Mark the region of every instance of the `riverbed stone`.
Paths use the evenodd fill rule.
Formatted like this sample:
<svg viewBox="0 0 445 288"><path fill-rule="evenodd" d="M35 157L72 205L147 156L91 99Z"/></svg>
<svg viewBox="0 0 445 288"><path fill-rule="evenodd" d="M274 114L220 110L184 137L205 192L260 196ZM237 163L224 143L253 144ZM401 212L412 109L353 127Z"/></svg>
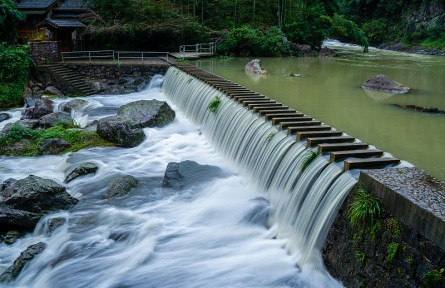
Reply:
<svg viewBox="0 0 445 288"><path fill-rule="evenodd" d="M132 120L142 128L149 127L163 127L169 124L174 120L175 116L175 112L165 101L151 100L139 100L127 104L120 107L117 114L123 116L130 118Z"/></svg>
<svg viewBox="0 0 445 288"><path fill-rule="evenodd" d="M98 169L99 168L97 164L92 162L84 162L86 163L82 163L72 170L66 177L64 181L64 183L68 183L73 180L83 175L94 174L95 174Z"/></svg>
<svg viewBox="0 0 445 288"><path fill-rule="evenodd" d="M88 104L88 101L81 99L74 99L67 102L62 102L64 103L59 104L59 110L64 112L71 113L72 110L79 111L83 108Z"/></svg>
<svg viewBox="0 0 445 288"><path fill-rule="evenodd" d="M58 154L64 151L72 146L71 143L70 143L63 139L59 138L53 138L49 139L45 139L40 143L39 152L40 155L47 155Z"/></svg>
<svg viewBox="0 0 445 288"><path fill-rule="evenodd" d="M13 123L9 123L4 126L0 133L2 134L6 134L10 132L11 128L14 126L19 126L25 129L34 129L38 127L39 125L39 121L34 119L27 119L23 120L19 120Z"/></svg>
<svg viewBox="0 0 445 288"><path fill-rule="evenodd" d="M46 213L52 211L69 208L76 204L78 200L70 195L66 190L66 188L51 180L32 175L26 177L26 178L14 181L5 181L0 189L0 199L4 204L13 209L28 211L34 213Z"/></svg>
<svg viewBox="0 0 445 288"><path fill-rule="evenodd" d="M63 97L64 95L60 90L53 86L49 86L44 89L43 94L46 95L52 96Z"/></svg>
<svg viewBox="0 0 445 288"><path fill-rule="evenodd" d="M0 201L0 231L6 232L10 229L32 231L42 216L42 214L16 209L11 208Z"/></svg>
<svg viewBox="0 0 445 288"><path fill-rule="evenodd" d="M105 140L115 144L117 146L128 148L135 147L144 141L145 135L143 131L134 121L127 117L121 116L108 116L110 117L103 118L99 120L96 131L99 136Z"/></svg>
<svg viewBox="0 0 445 288"><path fill-rule="evenodd" d="M39 125L44 126L42 127L48 128L52 127L59 123L67 123L72 125L73 121L70 114L65 112L53 112L55 113L51 113L44 116L39 119Z"/></svg>
<svg viewBox="0 0 445 288"><path fill-rule="evenodd" d="M199 183L211 180L216 177L220 177L224 172L218 167L207 165L201 165L194 161L187 160L180 162L172 162L168 163L164 176L163 182L163 186L179 190Z"/></svg>
<svg viewBox="0 0 445 288"><path fill-rule="evenodd" d="M362 86L365 89L367 89L383 91L389 92L395 94L401 94L408 93L410 89L409 87L390 79L388 76L381 74L373 77L367 80Z"/></svg>
<svg viewBox="0 0 445 288"><path fill-rule="evenodd" d="M11 116L7 113L0 113L0 122L2 122L9 119L10 117Z"/></svg>
<svg viewBox="0 0 445 288"><path fill-rule="evenodd" d="M11 282L17 278L25 266L37 256L45 250L47 246L44 242L41 242L34 244L27 247L26 250L22 251L20 255L9 268L6 269L0 276L0 283L6 283Z"/></svg>
<svg viewBox="0 0 445 288"><path fill-rule="evenodd" d="M130 175L123 175L114 179L108 186L107 197L108 199L126 196L131 190L132 189L138 186L139 182L139 180L134 177Z"/></svg>

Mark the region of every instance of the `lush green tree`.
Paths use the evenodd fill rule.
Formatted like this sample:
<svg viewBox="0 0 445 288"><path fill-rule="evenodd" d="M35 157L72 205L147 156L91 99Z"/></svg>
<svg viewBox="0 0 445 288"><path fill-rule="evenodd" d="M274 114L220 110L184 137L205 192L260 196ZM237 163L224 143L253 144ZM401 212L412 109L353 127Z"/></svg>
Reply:
<svg viewBox="0 0 445 288"><path fill-rule="evenodd" d="M13 43L16 42L16 32L17 24L25 19L26 15L16 9L15 4L13 0L1 0L0 3L0 42L5 41L9 43Z"/></svg>
<svg viewBox="0 0 445 288"><path fill-rule="evenodd" d="M22 97L24 86L27 82L31 65L33 63L29 55L29 48L27 45L21 46L12 46L5 43L0 43L0 109L3 108L13 107L22 105L23 101Z"/></svg>

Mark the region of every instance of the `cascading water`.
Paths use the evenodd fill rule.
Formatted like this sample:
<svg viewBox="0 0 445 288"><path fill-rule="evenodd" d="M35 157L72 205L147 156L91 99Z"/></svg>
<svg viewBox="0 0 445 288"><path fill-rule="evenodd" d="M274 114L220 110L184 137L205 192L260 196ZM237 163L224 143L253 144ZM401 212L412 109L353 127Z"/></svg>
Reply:
<svg viewBox="0 0 445 288"><path fill-rule="evenodd" d="M47 243L47 249L26 266L15 282L0 287L80 287L108 288L121 287L260 287L338 287L342 286L325 271L319 257L319 248L332 221L336 208L355 180L319 156L305 171L301 169L306 149L255 115L223 96L217 113L210 113L206 108L213 97L222 95L205 84L171 67L164 80L163 88L173 103L169 103L177 112L176 120L168 127L143 129L148 138L136 148L93 148L63 155L35 157L0 157L0 182L10 178L20 179L32 174L62 183L66 174L80 163L88 161L98 164L99 170L93 175L84 176L66 184L67 191L80 200L72 211L50 214L41 220L33 233L25 236L12 245L0 244L0 273L10 265L18 255L30 245L40 242ZM154 99L168 101L160 87L163 78L155 77L147 90L136 94L96 96L85 98L89 103L80 114L84 123L115 114L119 106L139 99ZM220 167L224 174L178 191L161 186L164 172L169 161L193 160L199 163ZM117 175L130 174L141 182L127 197L110 200L106 199L107 186ZM65 220L65 224L51 233L49 222L56 218ZM11 113L11 123L20 117L20 110ZM192 119L199 127L192 125L186 118ZM69 99L57 99L55 105ZM287 248L293 255L288 255L283 247Z"/></svg>
<svg viewBox="0 0 445 288"><path fill-rule="evenodd" d="M175 68L169 68L164 83L164 89L169 98L193 121L202 127L204 133L225 157L226 157L254 183L255 187L266 192L272 207L271 223L277 237L281 239L288 239L286 246L295 257L297 264L302 267L306 265L322 265L318 256L319 251L335 215L349 190L355 185L356 181L349 173L342 173L341 169L333 164L329 165L325 158L319 157L302 173L302 167L307 151L301 143L297 143L253 113L227 97L220 97L221 101L216 112L211 112L207 107L214 97L220 96L221 92L183 72Z"/></svg>

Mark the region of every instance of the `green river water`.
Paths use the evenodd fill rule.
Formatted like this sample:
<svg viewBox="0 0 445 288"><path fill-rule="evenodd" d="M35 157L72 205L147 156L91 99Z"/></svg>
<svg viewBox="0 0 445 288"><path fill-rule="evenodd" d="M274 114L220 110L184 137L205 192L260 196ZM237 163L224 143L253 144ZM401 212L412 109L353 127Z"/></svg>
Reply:
<svg viewBox="0 0 445 288"><path fill-rule="evenodd" d="M445 114L431 114L405 110L391 104L411 104L427 107L436 107L445 111L445 57L437 56L428 56L370 49L370 53L362 53L360 47L346 46L332 41L328 46L335 49L340 56L335 58L261 58L263 69L267 69L270 74L266 76L254 75L247 75L244 71L245 64L254 58L204 59L193 62L197 66L256 91L334 127L371 145L390 153L394 156L409 162L441 180L445 180L445 151L443 150L445 142ZM408 94L396 95L364 92L361 86L367 79L378 74L383 74L413 89ZM302 74L299 78L287 76L291 73Z"/></svg>

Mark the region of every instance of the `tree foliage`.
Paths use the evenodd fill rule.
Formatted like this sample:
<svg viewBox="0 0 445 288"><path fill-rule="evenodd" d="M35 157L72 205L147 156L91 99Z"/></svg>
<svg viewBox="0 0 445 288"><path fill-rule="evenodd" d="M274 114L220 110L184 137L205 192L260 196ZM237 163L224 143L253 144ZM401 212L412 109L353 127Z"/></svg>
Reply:
<svg viewBox="0 0 445 288"><path fill-rule="evenodd" d="M32 62L28 52L29 48L27 45L21 46L12 46L5 43L0 43L0 108L7 108L21 105L23 101L22 97L24 86L27 82Z"/></svg>
<svg viewBox="0 0 445 288"><path fill-rule="evenodd" d="M0 3L0 42L5 41L9 43L12 43L16 41L16 28L18 23L26 18L26 15L16 9L15 4L13 0L2 0Z"/></svg>

